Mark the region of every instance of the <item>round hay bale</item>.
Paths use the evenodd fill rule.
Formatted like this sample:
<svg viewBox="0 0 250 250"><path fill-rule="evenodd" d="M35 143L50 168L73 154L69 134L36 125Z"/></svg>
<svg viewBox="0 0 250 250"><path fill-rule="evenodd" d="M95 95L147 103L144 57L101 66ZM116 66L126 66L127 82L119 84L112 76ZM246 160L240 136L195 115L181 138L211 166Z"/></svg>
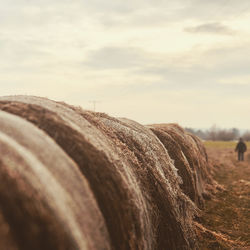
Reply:
<svg viewBox="0 0 250 250"><path fill-rule="evenodd" d="M151 249L152 243L150 238L151 226L148 222L144 198L138 185L137 180L130 168L128 168L124 160L113 150L111 140L105 136L99 130L80 115L65 105L42 98L21 96L0 98L0 109L21 116L34 124L51 136L78 165L80 170L87 179L95 196L106 222L113 248L118 249Z"/></svg>
<svg viewBox="0 0 250 250"><path fill-rule="evenodd" d="M207 188L208 184L213 182L210 174L208 168L209 164L208 163L207 156L205 148L200 140L195 136L188 133L177 124L155 124L147 126L155 133L155 135L159 138L166 148L170 156L174 161L174 163L183 181L182 188L184 193L188 195L199 207L203 207L204 199L208 195Z"/></svg>
<svg viewBox="0 0 250 250"><path fill-rule="evenodd" d="M131 168L139 183L139 186L142 191L143 196L147 198L147 210L150 211L149 216L152 229L152 235L155 243L153 249L194 249L195 245L195 235L193 231L193 217L196 212L196 209L187 197L182 192L179 186L180 179L174 166L165 148L159 140L148 128L128 119L116 119L105 114L86 111L72 107L74 109L92 124L95 126L114 143L115 148L118 153L125 161L129 163L128 167Z"/></svg>
<svg viewBox="0 0 250 250"><path fill-rule="evenodd" d="M192 225L192 219L195 212L195 208L189 198L182 193L179 187L180 179L176 173L176 170L166 150L158 138L148 129L130 120L116 119L97 113L86 112L64 104L51 101L43 98L22 96L0 98L0 109L20 116L35 124L53 138L78 165L80 170L87 179L94 193L99 206L104 216L111 240L114 249L195 249L195 237Z"/></svg>
<svg viewBox="0 0 250 250"><path fill-rule="evenodd" d="M18 250L18 248L17 244L13 238L10 231L10 228L3 215L1 211L0 212L0 249L17 250Z"/></svg>
<svg viewBox="0 0 250 250"><path fill-rule="evenodd" d="M13 242L20 249L26 250L53 249L110 249L109 237L104 220L100 212L88 183L75 164L63 151L56 143L43 132L30 123L17 116L0 111L0 151L1 155L0 166L0 209L4 222L8 225ZM6 250L6 246L0 248Z"/></svg>
<svg viewBox="0 0 250 250"><path fill-rule="evenodd" d="M202 141L196 136L190 133L187 133L191 138L195 145L197 154L201 155L202 156L197 158L199 167L200 165L200 170L198 173L200 176L201 184L203 191L202 190L202 195L204 199L211 199L212 195L219 191L223 189L221 185L213 178L213 172L214 168L213 163L209 161L205 146L204 145Z"/></svg>

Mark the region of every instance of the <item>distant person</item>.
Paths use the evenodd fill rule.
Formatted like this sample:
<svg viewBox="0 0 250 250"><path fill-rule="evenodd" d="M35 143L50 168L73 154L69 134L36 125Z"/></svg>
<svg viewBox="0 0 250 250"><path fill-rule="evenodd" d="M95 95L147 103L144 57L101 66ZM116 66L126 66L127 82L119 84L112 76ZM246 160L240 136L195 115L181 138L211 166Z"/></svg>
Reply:
<svg viewBox="0 0 250 250"><path fill-rule="evenodd" d="M236 149L235 147L235 152L238 152L238 161L244 161L244 152L246 152L247 148L247 147L242 138L240 138L238 143L237 144Z"/></svg>

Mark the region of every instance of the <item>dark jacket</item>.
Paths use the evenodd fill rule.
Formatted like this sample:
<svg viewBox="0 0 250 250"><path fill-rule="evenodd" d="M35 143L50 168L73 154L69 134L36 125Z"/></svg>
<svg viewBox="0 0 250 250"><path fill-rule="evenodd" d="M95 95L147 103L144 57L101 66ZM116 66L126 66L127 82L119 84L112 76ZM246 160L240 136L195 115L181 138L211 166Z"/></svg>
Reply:
<svg viewBox="0 0 250 250"><path fill-rule="evenodd" d="M240 141L240 143L239 141L236 147L235 150L236 151L243 153L247 150L247 148L246 144L242 141Z"/></svg>

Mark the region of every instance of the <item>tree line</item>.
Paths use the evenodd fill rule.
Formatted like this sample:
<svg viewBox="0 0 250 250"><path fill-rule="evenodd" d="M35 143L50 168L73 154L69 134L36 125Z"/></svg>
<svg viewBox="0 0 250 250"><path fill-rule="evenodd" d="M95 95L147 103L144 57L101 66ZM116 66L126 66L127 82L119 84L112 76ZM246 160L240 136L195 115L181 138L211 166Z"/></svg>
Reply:
<svg viewBox="0 0 250 250"><path fill-rule="evenodd" d="M215 125L209 129L205 130L189 128L185 128L186 130L187 131L196 135L202 139L204 140L221 141L228 141L237 140L241 137L246 141L250 141L250 132L249 130L242 133L241 133L239 129L235 128L227 129L223 129L219 128Z"/></svg>

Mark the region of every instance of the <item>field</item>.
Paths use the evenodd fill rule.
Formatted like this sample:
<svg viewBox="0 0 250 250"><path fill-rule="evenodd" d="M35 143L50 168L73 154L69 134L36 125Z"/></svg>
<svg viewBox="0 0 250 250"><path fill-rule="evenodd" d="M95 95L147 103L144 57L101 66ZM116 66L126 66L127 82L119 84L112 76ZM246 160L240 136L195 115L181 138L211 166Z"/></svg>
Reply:
<svg viewBox="0 0 250 250"><path fill-rule="evenodd" d="M250 152L249 154L250 145L248 142L248 151L245 155L245 162L237 162L237 154L233 151L237 142L204 142L211 162L214 167L213 172L214 177L223 187L223 191L217 192L213 198L205 203L205 207L201 221L204 226L213 232L215 232L214 237L208 237L204 242L204 249L250 249Z"/></svg>
<svg viewBox="0 0 250 250"><path fill-rule="evenodd" d="M207 149L235 149L235 147L237 143L237 141L205 141L204 143ZM246 142L248 148L250 149L250 142Z"/></svg>
<svg viewBox="0 0 250 250"><path fill-rule="evenodd" d="M125 118L115 118L103 113L96 113L66 104L53 101L44 98L27 96L0 97L0 249L23 249L27 250L62 249L116 249L120 250L135 249L150 249L154 250L173 249L250 249L249 219L250 154L246 154L246 162L237 162L234 150L236 142L205 142L208 158L202 141L176 124L153 124L146 126Z"/></svg>

